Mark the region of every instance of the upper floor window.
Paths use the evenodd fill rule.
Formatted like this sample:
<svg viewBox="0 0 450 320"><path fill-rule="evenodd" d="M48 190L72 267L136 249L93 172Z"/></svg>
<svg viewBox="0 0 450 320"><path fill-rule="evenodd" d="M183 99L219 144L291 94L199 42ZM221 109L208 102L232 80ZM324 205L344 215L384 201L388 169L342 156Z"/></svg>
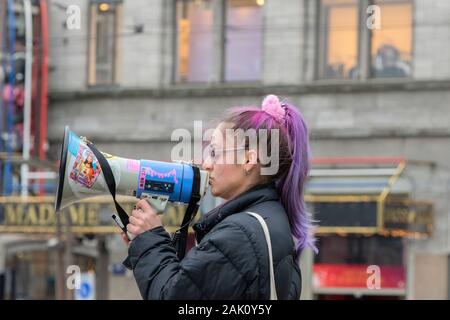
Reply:
<svg viewBox="0 0 450 320"><path fill-rule="evenodd" d="M91 0L90 9L89 37L88 78L89 85L109 85L118 83L118 54L120 38L118 35L120 27L122 7L121 2L116 0L103 1Z"/></svg>
<svg viewBox="0 0 450 320"><path fill-rule="evenodd" d="M319 74L319 78L351 78L354 69L357 65L358 61L358 0L337 1L335 0L323 0L321 4L320 31L320 40L321 50L319 50L320 55Z"/></svg>
<svg viewBox="0 0 450 320"><path fill-rule="evenodd" d="M379 0L374 3L379 6L381 14L381 28L372 30L371 45L372 69L372 77L378 78L391 77L409 77L412 73L412 22L413 20L412 5L411 1L381 1Z"/></svg>
<svg viewBox="0 0 450 320"><path fill-rule="evenodd" d="M252 0L228 0L226 9L225 56L225 81L252 81L259 80L261 71L262 41L262 6L263 2Z"/></svg>
<svg viewBox="0 0 450 320"><path fill-rule="evenodd" d="M402 78L411 76L412 54L412 0L321 0L320 5L319 55L318 77L322 79L354 79L377 78ZM379 24L367 25L377 17ZM376 11L367 11L370 5L375 5Z"/></svg>
<svg viewBox="0 0 450 320"><path fill-rule="evenodd" d="M176 7L177 34L176 39L175 82L209 82L212 78L221 81L252 81L259 80L261 71L262 31L262 9L264 4L264 0L177 0Z"/></svg>
<svg viewBox="0 0 450 320"><path fill-rule="evenodd" d="M213 12L211 0L196 1L192 0L178 0L176 8L177 14L177 45L176 82L206 82L210 79L212 70L213 46Z"/></svg>

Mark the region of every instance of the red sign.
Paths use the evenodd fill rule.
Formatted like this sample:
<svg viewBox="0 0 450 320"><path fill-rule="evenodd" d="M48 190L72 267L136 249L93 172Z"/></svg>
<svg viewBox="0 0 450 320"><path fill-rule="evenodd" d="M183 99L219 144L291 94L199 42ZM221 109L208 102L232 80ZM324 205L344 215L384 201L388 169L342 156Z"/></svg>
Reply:
<svg viewBox="0 0 450 320"><path fill-rule="evenodd" d="M378 271L381 279L380 285L381 289L405 289L405 268L402 266L380 266L358 265L324 264L315 264L313 268L313 286L316 288L361 288L366 289L373 283Z"/></svg>

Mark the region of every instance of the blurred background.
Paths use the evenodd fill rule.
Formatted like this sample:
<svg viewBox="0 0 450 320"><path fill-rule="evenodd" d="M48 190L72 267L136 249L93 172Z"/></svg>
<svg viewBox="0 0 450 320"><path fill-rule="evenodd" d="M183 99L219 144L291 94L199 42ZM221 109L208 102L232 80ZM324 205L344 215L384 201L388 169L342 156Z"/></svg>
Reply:
<svg viewBox="0 0 450 320"><path fill-rule="evenodd" d="M65 126L95 142L99 149L121 157L170 161L171 133L179 127L193 131L194 121L211 121L229 107L239 105L259 105L266 94L277 94L299 107L310 127L313 164L305 192L308 205L317 222L318 254L305 249L300 260L303 277L302 299L449 299L450 203L450 0L17 0L0 0L0 192L0 299L141 299L132 274L121 265L127 251L110 216L113 211L110 200L100 199L74 205L57 215L53 212L61 145ZM170 232L181 223L184 207L169 206L163 222ZM69 266L76 266L81 273L81 286L77 291L67 288L74 271ZM200 216L216 205L221 200L208 196L201 205Z"/></svg>

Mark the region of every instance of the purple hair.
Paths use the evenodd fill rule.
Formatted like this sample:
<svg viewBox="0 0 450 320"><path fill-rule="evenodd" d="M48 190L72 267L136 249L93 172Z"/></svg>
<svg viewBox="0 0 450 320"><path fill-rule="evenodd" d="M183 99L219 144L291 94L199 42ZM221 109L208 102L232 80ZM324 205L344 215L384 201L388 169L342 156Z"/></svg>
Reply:
<svg viewBox="0 0 450 320"><path fill-rule="evenodd" d="M275 181L281 202L287 213L293 237L296 239L296 254L298 259L302 250L306 247L310 247L317 252L315 244L315 240L311 233L312 221L306 209L303 192L310 165L310 156L309 135L307 126L302 116L296 107L286 103L282 103L285 113L284 119L280 121L260 108L254 107L235 107L228 110L226 117L221 121L233 124L233 129L253 129L257 131L261 129L267 129L269 138L268 141L268 152L271 152L270 147L271 129L279 129L279 171L274 175L269 177L271 181Z"/></svg>

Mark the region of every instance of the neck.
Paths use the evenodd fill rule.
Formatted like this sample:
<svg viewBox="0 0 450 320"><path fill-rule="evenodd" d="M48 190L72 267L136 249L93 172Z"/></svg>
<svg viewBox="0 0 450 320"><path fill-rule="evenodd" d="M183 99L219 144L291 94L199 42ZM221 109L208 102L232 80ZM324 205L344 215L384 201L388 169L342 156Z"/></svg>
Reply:
<svg viewBox="0 0 450 320"><path fill-rule="evenodd" d="M247 183L242 183L239 188L236 188L233 193L225 198L223 198L227 201L229 201L235 198L241 194L247 191L260 183L260 182L254 179L250 179L245 182Z"/></svg>

